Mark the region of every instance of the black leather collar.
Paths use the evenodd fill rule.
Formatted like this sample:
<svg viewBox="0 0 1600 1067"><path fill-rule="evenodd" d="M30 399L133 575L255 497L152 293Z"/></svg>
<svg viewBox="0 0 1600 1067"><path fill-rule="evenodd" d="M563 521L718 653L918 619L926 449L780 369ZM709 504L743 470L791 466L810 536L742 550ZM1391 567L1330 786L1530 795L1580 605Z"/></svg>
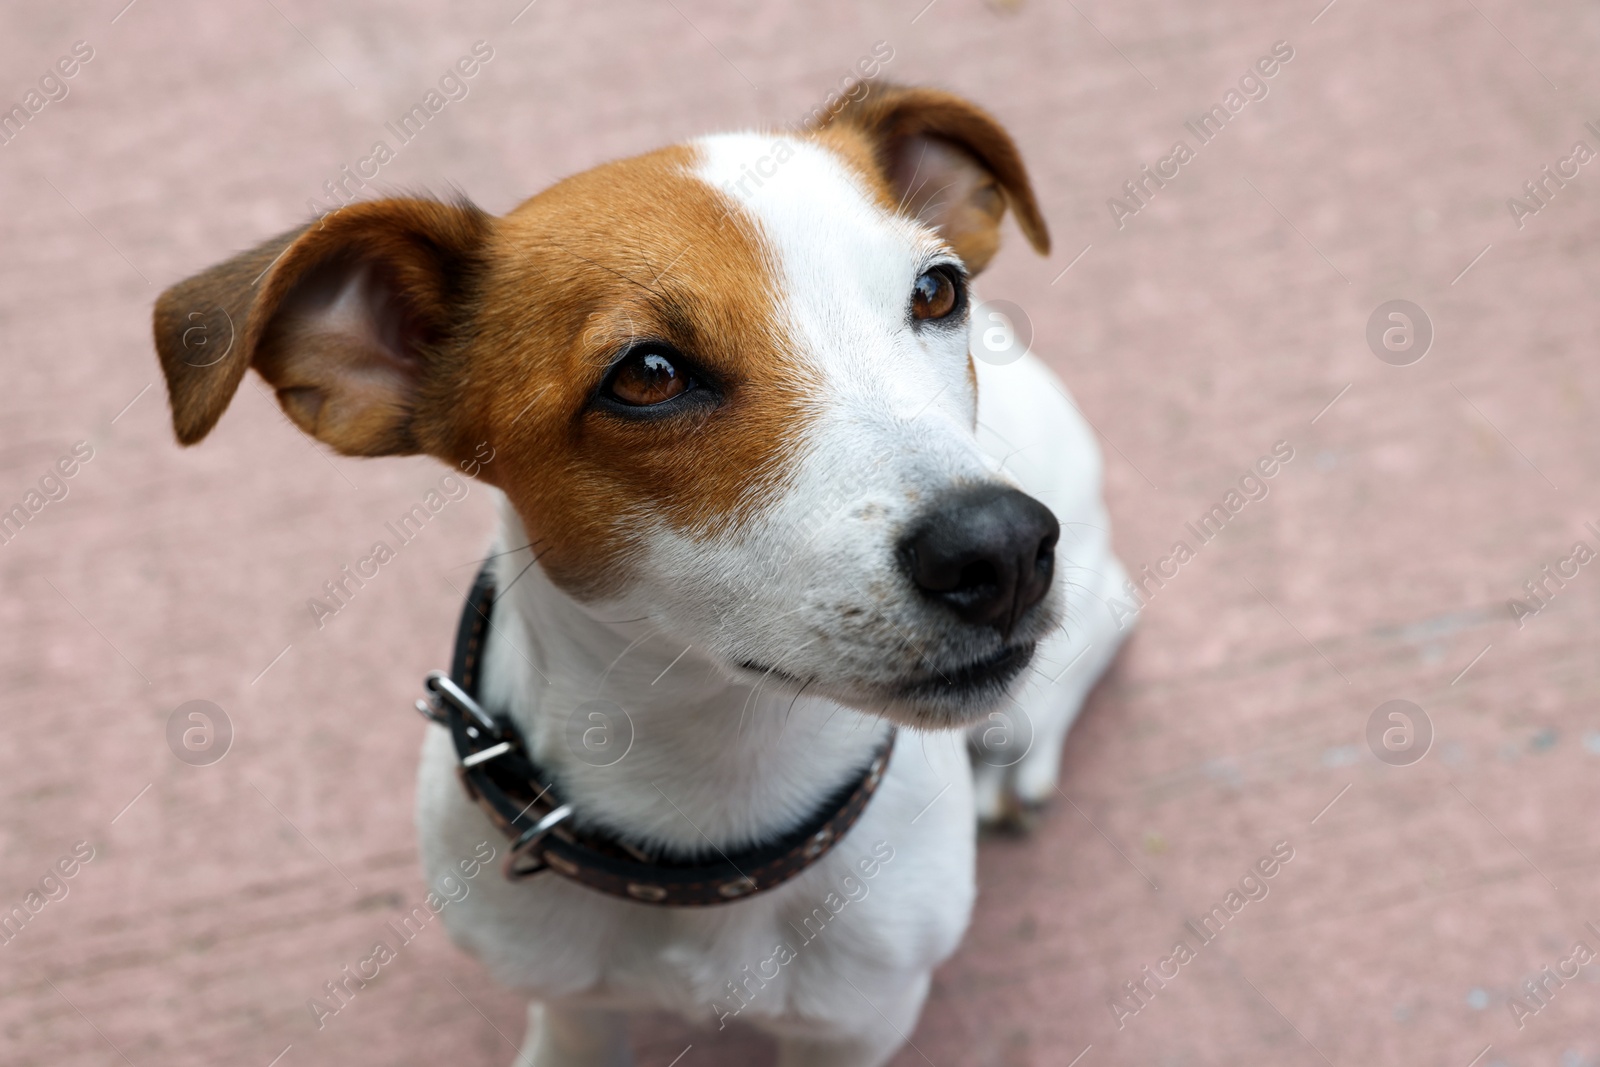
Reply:
<svg viewBox="0 0 1600 1067"><path fill-rule="evenodd" d="M532 761L521 736L509 719L489 714L477 703L482 654L496 593L488 565L479 574L462 610L450 676L433 671L424 683L429 697L416 704L427 718L451 730L458 761L458 772L466 792L512 842L504 870L508 880L519 880L548 871L595 890L643 903L665 906L705 906L732 902L782 885L825 856L856 822L881 781L896 739L893 728L863 774L820 804L816 815L780 838L729 854L718 851L715 859L678 859L651 856L614 837L585 828L570 804L562 803L551 776Z"/></svg>

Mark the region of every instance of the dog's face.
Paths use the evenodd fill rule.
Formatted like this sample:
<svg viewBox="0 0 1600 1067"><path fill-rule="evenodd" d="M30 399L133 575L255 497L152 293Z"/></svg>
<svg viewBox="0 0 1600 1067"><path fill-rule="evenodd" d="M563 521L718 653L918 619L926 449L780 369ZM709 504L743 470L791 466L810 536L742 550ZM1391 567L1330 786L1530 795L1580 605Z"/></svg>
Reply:
<svg viewBox="0 0 1600 1067"><path fill-rule="evenodd" d="M156 326L180 441L205 436L251 364L273 385L286 412L304 430L349 455L425 452L457 462L488 441L496 456L478 475L502 489L522 520L541 566L565 591L611 616L619 607L710 655L734 674L823 695L920 725L960 724L994 704L1060 614L1052 583L1055 518L994 473L975 443L976 381L968 349L968 276L989 261L1007 204L1038 249L1047 238L1012 142L983 112L942 92L884 89L849 107L822 131L719 136L600 167L560 183L498 220L464 206L393 200L357 204L172 288L158 304ZM211 362L184 348L185 329L220 308L244 326L229 358Z"/></svg>

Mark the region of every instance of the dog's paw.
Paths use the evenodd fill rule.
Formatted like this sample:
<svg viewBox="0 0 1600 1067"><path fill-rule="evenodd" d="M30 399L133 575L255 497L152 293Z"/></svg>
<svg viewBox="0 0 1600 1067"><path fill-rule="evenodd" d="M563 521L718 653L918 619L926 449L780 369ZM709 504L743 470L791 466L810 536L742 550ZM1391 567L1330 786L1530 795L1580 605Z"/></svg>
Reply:
<svg viewBox="0 0 1600 1067"><path fill-rule="evenodd" d="M976 816L979 827L1002 820L1007 809L1008 777L1006 768L996 767L975 761L972 767Z"/></svg>
<svg viewBox="0 0 1600 1067"><path fill-rule="evenodd" d="M979 837L988 839L1025 837L1031 835L1041 820L1044 804L1026 802L1009 789L1002 793L1000 808L991 814L980 813L978 824Z"/></svg>
<svg viewBox="0 0 1600 1067"><path fill-rule="evenodd" d="M1050 776L1043 793L1025 794L1019 789L1022 779L1022 767L993 767L980 763L973 766L977 827L981 837L1015 837L1028 835L1038 823L1042 809L1054 789L1054 774Z"/></svg>
<svg viewBox="0 0 1600 1067"><path fill-rule="evenodd" d="M1058 747L1053 751L1046 747L1029 752L1019 763L1008 784L1008 790L1017 804L1038 809L1056 796L1060 771L1060 752Z"/></svg>

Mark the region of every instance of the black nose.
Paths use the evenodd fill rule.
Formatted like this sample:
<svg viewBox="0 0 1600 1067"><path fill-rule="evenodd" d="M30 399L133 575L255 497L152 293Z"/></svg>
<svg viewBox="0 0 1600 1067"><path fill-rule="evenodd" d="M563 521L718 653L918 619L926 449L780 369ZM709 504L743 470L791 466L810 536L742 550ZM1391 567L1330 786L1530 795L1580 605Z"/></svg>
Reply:
<svg viewBox="0 0 1600 1067"><path fill-rule="evenodd" d="M1044 597L1051 583L1059 525L1051 511L1039 501L1015 489L997 484L955 490L938 497L901 543L902 559L913 581L927 596L950 607L965 622L995 626L1008 636L1020 616Z"/></svg>

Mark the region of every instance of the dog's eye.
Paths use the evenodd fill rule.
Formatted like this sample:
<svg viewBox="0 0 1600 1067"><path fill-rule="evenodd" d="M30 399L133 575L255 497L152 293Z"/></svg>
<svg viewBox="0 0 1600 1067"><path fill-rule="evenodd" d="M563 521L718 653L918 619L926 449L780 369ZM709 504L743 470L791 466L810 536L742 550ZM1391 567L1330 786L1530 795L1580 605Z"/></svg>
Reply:
<svg viewBox="0 0 1600 1067"><path fill-rule="evenodd" d="M658 348L638 350L627 355L614 367L603 389L606 396L624 405L639 407L648 407L666 402L686 392L692 385L692 378L676 360L676 353Z"/></svg>
<svg viewBox="0 0 1600 1067"><path fill-rule="evenodd" d="M936 320L945 318L958 308L961 293L959 279L952 271L945 267L937 267L921 274L913 285L912 302L913 317L919 320Z"/></svg>

